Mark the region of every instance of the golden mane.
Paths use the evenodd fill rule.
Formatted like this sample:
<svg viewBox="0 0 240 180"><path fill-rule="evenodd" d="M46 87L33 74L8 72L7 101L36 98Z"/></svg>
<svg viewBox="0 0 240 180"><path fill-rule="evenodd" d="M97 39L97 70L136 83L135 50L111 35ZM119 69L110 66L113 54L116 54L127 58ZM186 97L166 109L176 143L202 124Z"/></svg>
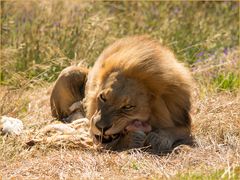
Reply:
<svg viewBox="0 0 240 180"><path fill-rule="evenodd" d="M125 38L113 45L115 47L116 51L112 54L104 58L101 67L101 71L99 74L98 79L100 84L113 72L117 72L121 75L128 77L133 78L144 83L144 84L153 94L158 95L162 94L166 88L172 85L181 87L184 83L184 88L189 85L190 79L186 83L186 77L190 77L184 67L175 61L175 58L172 52L166 48L161 46L153 40L149 40L149 38L145 36L139 36L141 37L136 37L141 43L136 44L136 41L129 42L124 42ZM108 48L105 53L108 54Z"/></svg>

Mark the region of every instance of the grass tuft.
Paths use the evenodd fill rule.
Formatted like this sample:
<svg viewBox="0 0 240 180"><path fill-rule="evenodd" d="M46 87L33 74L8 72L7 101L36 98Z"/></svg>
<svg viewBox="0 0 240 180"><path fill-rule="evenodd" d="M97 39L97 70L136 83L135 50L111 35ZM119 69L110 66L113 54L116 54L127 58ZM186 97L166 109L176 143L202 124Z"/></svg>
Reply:
<svg viewBox="0 0 240 180"><path fill-rule="evenodd" d="M215 78L214 78L213 82L217 88L218 89L222 91L227 90L233 91L234 90L238 89L240 86L240 75L238 74L237 74L230 72L231 73L224 74L220 74Z"/></svg>

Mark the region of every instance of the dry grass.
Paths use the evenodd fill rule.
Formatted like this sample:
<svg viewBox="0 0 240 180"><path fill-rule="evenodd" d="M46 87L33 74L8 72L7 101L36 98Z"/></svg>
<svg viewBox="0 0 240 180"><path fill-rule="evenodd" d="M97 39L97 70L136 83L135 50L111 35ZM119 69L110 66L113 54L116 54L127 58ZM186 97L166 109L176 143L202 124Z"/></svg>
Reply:
<svg viewBox="0 0 240 180"><path fill-rule="evenodd" d="M143 178L159 178L180 177L180 174L199 174L204 177L210 176L220 170L216 177L220 177L231 178L239 176L240 148L240 114L239 109L240 103L240 98L239 94L220 93L200 99L195 98L194 109L196 112L193 113L194 127L193 131L196 139L197 145L192 148L184 146L176 149L170 154L163 156L150 155L138 150L133 150L126 152L116 153L83 148L74 148L66 143L58 144L41 144L28 148L25 143L42 127L46 124L51 122L49 114L49 109L48 102L45 97L41 98L37 101L33 102L33 106L38 107L34 113L28 113L28 116L23 118L25 126L26 133L20 137L1 137L2 144L1 149L0 167L2 176L7 177L17 176L25 178L54 178L58 179L73 178L99 179L101 177L107 179L111 179L113 175L117 179L128 179L132 178L136 179ZM46 90L38 91L43 95L47 97ZM29 92L25 92L25 97L29 95Z"/></svg>
<svg viewBox="0 0 240 180"><path fill-rule="evenodd" d="M224 2L105 2L90 2L78 0L62 0L22 1L1 1L1 40L0 57L1 61L0 76L0 114L21 119L24 124L24 133L19 136L0 136L0 179L121 179L160 179L164 178L181 179L240 179L240 72L239 25L239 5L238 1ZM73 136L69 139L64 139L49 141L45 139L32 146L25 144L30 140L44 137L40 130L45 126L56 122L51 116L49 102L51 83L63 68L71 64L86 63L91 66L104 48L116 39L134 34L148 34L171 48L182 62L188 63L196 80L197 87L194 93L192 114L193 120L193 132L196 143L195 147L182 146L177 148L171 153L163 156L151 155L139 150L131 150L118 153L95 149L94 147L84 145L81 138ZM55 134L47 134L46 137L51 137Z"/></svg>
<svg viewBox="0 0 240 180"><path fill-rule="evenodd" d="M75 140L39 143L31 147L27 146L26 142L36 137L40 131L40 129L48 124L55 123L50 114L49 98L50 84L44 84L40 87L32 89L9 90L8 88L2 89L1 94L1 108L2 114L6 114L13 117L17 117L24 121L25 128L24 132L20 137L4 136L0 137L0 170L1 176L4 178L16 177L22 179L28 178L80 179L144 179L148 178L153 179L165 178L188 179L206 178L215 179L238 179L240 175L240 113L239 109L240 105L240 96L239 89L232 92L228 91L221 92L208 90L206 84L202 84L202 78L207 79L203 71L198 71L208 65L193 68L194 77L196 78L198 87L194 92L192 116L193 116L193 133L195 137L196 145L195 147L182 146L178 147L171 153L164 156L151 155L139 150L131 150L119 153L83 147L77 144ZM235 51L227 56L224 55L226 63L236 52ZM215 67L207 70L221 71L220 66L215 65ZM225 69L230 68L228 62Z"/></svg>

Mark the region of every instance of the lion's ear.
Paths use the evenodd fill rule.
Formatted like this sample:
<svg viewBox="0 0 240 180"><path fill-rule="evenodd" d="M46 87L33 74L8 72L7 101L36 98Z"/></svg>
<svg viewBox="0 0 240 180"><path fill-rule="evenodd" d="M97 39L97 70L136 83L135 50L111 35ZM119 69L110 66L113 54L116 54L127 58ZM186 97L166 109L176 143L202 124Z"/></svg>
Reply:
<svg viewBox="0 0 240 180"><path fill-rule="evenodd" d="M70 106L74 103L78 101L81 101L84 97L85 90L85 86L87 78L88 70L84 68L76 66L71 66L66 68L60 73L60 74L54 85L53 89L51 93L50 101L52 116L57 118L61 120L64 118L68 117L72 112L70 110Z"/></svg>

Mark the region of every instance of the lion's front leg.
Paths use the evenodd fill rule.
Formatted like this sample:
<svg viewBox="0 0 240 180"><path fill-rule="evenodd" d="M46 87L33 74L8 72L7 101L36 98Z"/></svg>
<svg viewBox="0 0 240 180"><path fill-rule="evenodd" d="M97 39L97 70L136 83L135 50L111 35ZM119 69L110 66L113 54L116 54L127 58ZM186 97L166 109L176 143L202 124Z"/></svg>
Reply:
<svg viewBox="0 0 240 180"><path fill-rule="evenodd" d="M179 127L174 127L172 128L160 129L156 131L152 132L149 133L146 138L144 142L144 146L149 146L149 151L155 153L161 153L168 152L174 148L177 144L191 144L192 142L192 138L190 132L191 131L187 128Z"/></svg>

